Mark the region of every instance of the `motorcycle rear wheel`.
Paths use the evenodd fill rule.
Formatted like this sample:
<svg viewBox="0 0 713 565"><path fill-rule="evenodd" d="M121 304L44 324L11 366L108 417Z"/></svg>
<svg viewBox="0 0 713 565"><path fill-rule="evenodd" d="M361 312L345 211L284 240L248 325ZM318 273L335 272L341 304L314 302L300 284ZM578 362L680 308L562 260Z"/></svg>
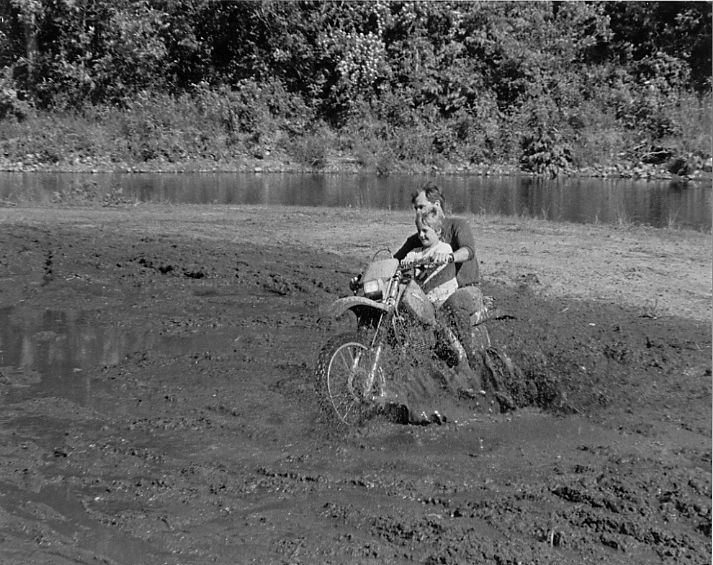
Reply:
<svg viewBox="0 0 713 565"><path fill-rule="evenodd" d="M336 336L328 341L321 349L315 374L317 391L323 408L328 416L347 426L359 425L366 417L377 409L376 401L380 395L384 378L382 370L379 368L373 383L368 383L368 375L372 362L371 349L363 343L363 338L356 334L349 333Z"/></svg>

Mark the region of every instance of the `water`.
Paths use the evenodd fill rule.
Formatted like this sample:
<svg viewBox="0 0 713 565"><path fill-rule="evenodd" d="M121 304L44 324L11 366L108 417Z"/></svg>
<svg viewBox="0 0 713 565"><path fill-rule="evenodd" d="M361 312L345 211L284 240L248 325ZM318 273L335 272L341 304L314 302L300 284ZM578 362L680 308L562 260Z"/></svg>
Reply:
<svg viewBox="0 0 713 565"><path fill-rule="evenodd" d="M66 437L73 428L57 414L62 404L51 414L44 415L41 410L27 417L14 403L51 397L65 399L92 410L116 407L115 398L97 393L106 386L92 378L99 366L116 364L128 354L156 344L158 349L185 351L185 345L152 336L148 329L137 329L103 326L96 323L91 313L71 310L49 310L37 312L21 308L3 307L0 311L0 394L3 408L7 407L2 424L15 442L20 438L45 446L55 446L55 457L45 457L42 464L32 469L36 475L32 488L21 486L6 473L9 479L0 479L2 498L1 512L8 516L18 516L23 527L42 527L43 535L52 540L54 535L71 541L78 553L93 561L143 564L168 562L168 556L142 540L101 523L88 514L88 506L101 512L107 505L102 499L103 492L74 479L71 466L54 465L58 453L65 453Z"/></svg>
<svg viewBox="0 0 713 565"><path fill-rule="evenodd" d="M49 397L62 397L83 406L98 409L93 388L101 386L91 377L98 367L117 365L127 355L147 350L172 355L184 354L188 351L203 351L231 345L234 336L207 332L184 336L162 335L153 327L128 327L101 324L96 319L96 313L79 310L47 310L39 312L19 307L1 307L0 312L0 384L5 400L18 401L26 398Z"/></svg>
<svg viewBox="0 0 713 565"><path fill-rule="evenodd" d="M386 177L350 174L318 175L279 173L195 173L155 174L0 173L0 201L48 203L97 195L144 202L283 205L408 209L412 191L430 178L418 175L394 175ZM581 223L634 223L662 227L672 226L705 230L711 230L711 186L709 182L683 184L669 181L573 178L559 179L541 179L522 177L439 176L431 179L441 186L455 214L486 213L532 217Z"/></svg>

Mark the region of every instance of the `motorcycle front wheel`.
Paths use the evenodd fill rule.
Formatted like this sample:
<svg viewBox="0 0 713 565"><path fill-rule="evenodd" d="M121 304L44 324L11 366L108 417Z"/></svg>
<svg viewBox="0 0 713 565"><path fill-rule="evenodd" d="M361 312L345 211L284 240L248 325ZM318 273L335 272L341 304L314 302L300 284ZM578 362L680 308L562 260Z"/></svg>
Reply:
<svg viewBox="0 0 713 565"><path fill-rule="evenodd" d="M354 334L341 334L329 340L321 349L315 373L317 391L323 408L328 416L347 426L355 426L362 422L366 416L376 409L376 401L380 393L384 378L382 370L378 368L375 377L370 381L369 374L373 360L372 349L363 343L363 338Z"/></svg>

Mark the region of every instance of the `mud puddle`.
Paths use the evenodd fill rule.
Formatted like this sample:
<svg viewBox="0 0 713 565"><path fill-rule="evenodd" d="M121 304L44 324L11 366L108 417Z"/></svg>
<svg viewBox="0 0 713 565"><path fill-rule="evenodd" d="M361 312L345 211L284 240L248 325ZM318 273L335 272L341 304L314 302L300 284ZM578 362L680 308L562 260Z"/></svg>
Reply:
<svg viewBox="0 0 713 565"><path fill-rule="evenodd" d="M40 312L10 307L0 309L0 395L4 408L1 416L3 445L0 449L0 468L11 473L0 481L0 528L5 528L4 540L17 545L18 556L25 554L26 536L34 537L32 544L47 548L50 563L103 562L113 564L142 564L171 563L170 552L160 550L136 536L117 532L111 519L96 519L105 514L140 514L145 501L116 500L106 494L112 488L81 480L65 461L76 458L83 452L159 450L164 453L171 451L171 443L164 437L157 441L139 433L125 432L114 447L109 414L117 414L117 400L110 383L96 378L97 371L114 367L146 349L167 357L182 355L187 351L215 350L232 346L234 337L220 332L203 332L191 335L161 335L155 326L106 325L97 319L97 312L78 310L47 310ZM100 464L103 478L110 483L123 477ZM13 559L13 551L3 552L4 558ZM85 436L92 437L92 441L79 440Z"/></svg>
<svg viewBox="0 0 713 565"><path fill-rule="evenodd" d="M13 402L50 396L62 398L84 407L102 409L96 403L103 386L90 376L96 368L116 366L127 356L148 350L167 356L182 354L186 351L217 350L231 347L235 339L233 335L212 331L183 335L164 335L154 326L129 326L125 324L111 326L102 324L96 311L70 310L46 310L39 313L10 307L0 309L0 384L4 385L6 401Z"/></svg>

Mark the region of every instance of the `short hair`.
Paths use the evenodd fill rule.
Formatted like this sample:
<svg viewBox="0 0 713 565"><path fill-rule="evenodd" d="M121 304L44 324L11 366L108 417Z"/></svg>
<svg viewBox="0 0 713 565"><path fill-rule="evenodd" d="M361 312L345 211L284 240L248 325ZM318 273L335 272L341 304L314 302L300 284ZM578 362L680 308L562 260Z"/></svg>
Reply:
<svg viewBox="0 0 713 565"><path fill-rule="evenodd" d="M418 229L424 226L431 227L435 232L440 234L442 232L443 224L443 217L438 211L434 210L427 210L429 211L417 213L415 222Z"/></svg>
<svg viewBox="0 0 713 565"><path fill-rule="evenodd" d="M420 193L424 193L427 200L433 204L439 201L441 209L445 212L446 200L439 187L430 181L425 183L422 187L412 194L411 202L413 206L416 199Z"/></svg>

